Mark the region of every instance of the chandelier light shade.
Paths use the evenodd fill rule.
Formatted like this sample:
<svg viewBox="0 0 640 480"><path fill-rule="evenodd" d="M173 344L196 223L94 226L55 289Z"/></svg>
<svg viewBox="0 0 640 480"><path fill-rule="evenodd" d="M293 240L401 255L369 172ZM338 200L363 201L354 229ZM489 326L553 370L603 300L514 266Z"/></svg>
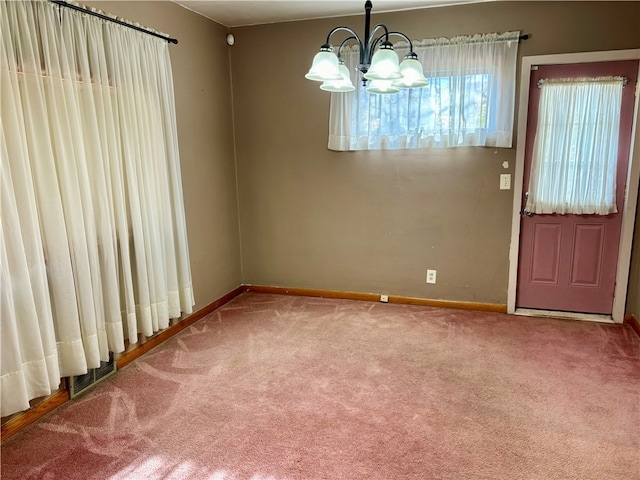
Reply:
<svg viewBox="0 0 640 480"><path fill-rule="evenodd" d="M393 80L371 80L371 81L366 88L367 93L382 94L388 94L397 93L401 90L395 85Z"/></svg>
<svg viewBox="0 0 640 480"><path fill-rule="evenodd" d="M337 80L327 80L319 87L323 90L327 91L340 93L345 92L349 92L355 90L355 87L351 81L348 69L347 68L343 61L340 61L339 70L341 78Z"/></svg>
<svg viewBox="0 0 640 480"><path fill-rule="evenodd" d="M363 76L366 80L394 80L402 77L399 67L399 60L397 55L395 52L391 43L385 41L373 55L369 69Z"/></svg>
<svg viewBox="0 0 640 480"><path fill-rule="evenodd" d="M333 53L333 49L331 45L323 45L319 53L316 54L313 60L312 66L309 71L305 76L308 79L316 81L323 81L340 80L342 76L339 70L339 64L338 57Z"/></svg>
<svg viewBox="0 0 640 480"><path fill-rule="evenodd" d="M413 56L407 55L399 67L399 70L403 77L393 82L399 88L417 88L426 86L428 82L424 76L422 66L418 60L414 52Z"/></svg>
<svg viewBox="0 0 640 480"><path fill-rule="evenodd" d="M347 92L355 90L350 78L350 74L340 57L343 47L351 42L357 43L359 50L359 63L356 69L361 73L363 82L368 93L398 93L401 89L423 87L427 85L422 66L413 50L413 43L405 34L395 31L391 31L383 24L379 24L370 29L372 2L368 0L365 3L365 26L363 40L353 29L343 26L334 27L329 33L326 41L315 56L309 72L304 76L308 79L323 82L320 88L325 91L336 92ZM389 39L390 36L399 36L409 43L409 52L404 58L401 65ZM332 36L338 31L345 31L350 35L341 42L336 54L330 41Z"/></svg>

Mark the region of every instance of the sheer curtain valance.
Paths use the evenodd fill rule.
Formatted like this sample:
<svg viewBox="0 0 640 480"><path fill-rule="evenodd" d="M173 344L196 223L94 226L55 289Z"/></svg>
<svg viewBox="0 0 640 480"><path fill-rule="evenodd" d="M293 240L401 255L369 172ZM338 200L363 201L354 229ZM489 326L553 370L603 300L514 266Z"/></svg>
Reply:
<svg viewBox="0 0 640 480"><path fill-rule="evenodd" d="M122 352L125 340L136 343L140 334L147 336L170 325L168 320L192 312L193 300L179 162L171 67L166 41L41 0L0 3L1 38L0 49L0 134L2 215L0 243L2 312L1 399L3 416L28 408L30 399L49 394L57 388L61 377L81 374L107 360L109 351Z"/></svg>
<svg viewBox="0 0 640 480"><path fill-rule="evenodd" d="M414 42L414 50L423 66L429 84L425 88L407 89L397 94L367 94L356 70L358 62L358 46L344 48L342 56L354 79L356 90L350 93L332 93L329 129L329 149L339 150L395 149L408 148L474 146L511 147L514 112L515 82L518 43L520 32L509 32L502 34L490 34L432 39ZM394 46L400 59L408 52L408 44L401 42Z"/></svg>

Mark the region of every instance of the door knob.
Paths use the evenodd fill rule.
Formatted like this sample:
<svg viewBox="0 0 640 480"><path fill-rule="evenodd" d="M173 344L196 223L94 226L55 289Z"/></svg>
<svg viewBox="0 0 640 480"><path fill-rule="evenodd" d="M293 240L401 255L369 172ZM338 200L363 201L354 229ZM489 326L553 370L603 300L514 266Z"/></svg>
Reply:
<svg viewBox="0 0 640 480"><path fill-rule="evenodd" d="M523 208L520 212L520 215L530 217L534 215L534 213L532 212L527 211ZM528 191L524 193L525 199L525 201L528 200L529 196L529 192ZM526 209L526 204L525 207Z"/></svg>

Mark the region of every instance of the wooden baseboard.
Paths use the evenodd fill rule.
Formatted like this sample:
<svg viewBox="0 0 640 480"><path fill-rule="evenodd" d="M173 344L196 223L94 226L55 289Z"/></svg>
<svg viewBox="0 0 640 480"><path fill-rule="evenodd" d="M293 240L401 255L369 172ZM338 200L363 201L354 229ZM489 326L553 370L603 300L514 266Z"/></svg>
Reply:
<svg viewBox="0 0 640 480"><path fill-rule="evenodd" d="M134 360L174 335L188 327L205 316L227 303L246 290L242 285L217 300L150 338L144 343L124 353L115 360L119 370ZM5 422L1 427L1 441L5 440L71 399L68 390L61 389L28 410L19 414Z"/></svg>
<svg viewBox="0 0 640 480"><path fill-rule="evenodd" d="M624 324L630 325L637 335L640 336L640 320L639 320L633 315L626 315L624 319Z"/></svg>
<svg viewBox="0 0 640 480"><path fill-rule="evenodd" d="M0 441L4 441L8 438L63 404L70 399L68 390L64 387L28 410L12 418L2 425Z"/></svg>
<svg viewBox="0 0 640 480"><path fill-rule="evenodd" d="M281 294L303 296L344 299L380 302L380 294L314 289L280 287L253 285L242 285L244 291L260 293ZM428 299L402 296L388 295L389 303L404 304L435 307L490 312L503 313L507 313L507 305L501 304Z"/></svg>
<svg viewBox="0 0 640 480"><path fill-rule="evenodd" d="M228 302L246 290L241 285L217 300L164 330L149 338L143 343L123 353L116 358L117 369L121 369L150 350L156 347L168 339Z"/></svg>

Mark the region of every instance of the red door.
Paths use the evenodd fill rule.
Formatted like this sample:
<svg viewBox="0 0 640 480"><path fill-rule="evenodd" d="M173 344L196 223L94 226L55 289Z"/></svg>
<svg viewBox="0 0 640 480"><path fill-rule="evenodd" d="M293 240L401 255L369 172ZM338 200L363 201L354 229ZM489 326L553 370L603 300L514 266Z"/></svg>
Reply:
<svg viewBox="0 0 640 480"><path fill-rule="evenodd" d="M614 291L624 200L633 118L634 92L638 74L638 60L581 64L540 66L531 76L527 131L525 151L524 192L529 184L533 148L537 126L540 90L537 85L539 80L547 78L568 78L614 76L620 76L629 78L628 84L623 88L616 184L617 213L608 215L542 215L522 216L519 255L516 306L522 308L603 314L612 314ZM522 199L522 210L526 202L526 192Z"/></svg>

